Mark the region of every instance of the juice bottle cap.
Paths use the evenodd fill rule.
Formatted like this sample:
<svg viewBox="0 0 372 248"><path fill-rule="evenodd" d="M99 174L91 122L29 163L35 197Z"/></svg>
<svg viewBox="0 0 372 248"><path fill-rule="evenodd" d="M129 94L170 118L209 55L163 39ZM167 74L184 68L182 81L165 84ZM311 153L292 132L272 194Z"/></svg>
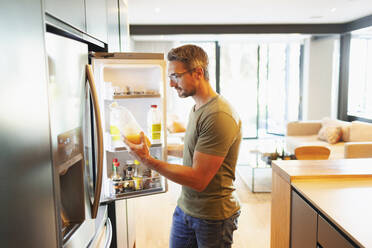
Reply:
<svg viewBox="0 0 372 248"><path fill-rule="evenodd" d="M140 162L138 160L134 160L134 164L136 165L140 165Z"/></svg>
<svg viewBox="0 0 372 248"><path fill-rule="evenodd" d="M118 162L118 160L119 159L115 158L114 157L113 162L117 163L115 162Z"/></svg>
<svg viewBox="0 0 372 248"><path fill-rule="evenodd" d="M151 108L157 108L157 105L153 104L155 105L151 105Z"/></svg>

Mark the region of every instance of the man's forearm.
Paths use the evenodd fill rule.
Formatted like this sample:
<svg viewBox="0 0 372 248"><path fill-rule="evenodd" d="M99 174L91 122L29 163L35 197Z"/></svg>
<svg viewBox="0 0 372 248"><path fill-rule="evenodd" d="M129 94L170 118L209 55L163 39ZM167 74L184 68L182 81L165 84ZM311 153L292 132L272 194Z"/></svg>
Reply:
<svg viewBox="0 0 372 248"><path fill-rule="evenodd" d="M191 167L176 164L172 164L164 162L165 161L158 160L150 156L143 162L150 168L155 170L167 178L179 184L187 186L194 189L198 191L202 191L202 178L198 178L198 173Z"/></svg>

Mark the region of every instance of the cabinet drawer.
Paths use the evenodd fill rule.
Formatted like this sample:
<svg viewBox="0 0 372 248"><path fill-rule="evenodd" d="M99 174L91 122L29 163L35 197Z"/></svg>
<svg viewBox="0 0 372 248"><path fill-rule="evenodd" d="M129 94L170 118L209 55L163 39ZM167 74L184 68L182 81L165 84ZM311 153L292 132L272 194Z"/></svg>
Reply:
<svg viewBox="0 0 372 248"><path fill-rule="evenodd" d="M317 212L300 197L296 192L292 190L291 209L292 209L291 214L291 248L312 248L316 247L317 239Z"/></svg>
<svg viewBox="0 0 372 248"><path fill-rule="evenodd" d="M323 218L319 215L318 216L318 243L324 248L351 248L356 247L353 245L347 240L333 227Z"/></svg>

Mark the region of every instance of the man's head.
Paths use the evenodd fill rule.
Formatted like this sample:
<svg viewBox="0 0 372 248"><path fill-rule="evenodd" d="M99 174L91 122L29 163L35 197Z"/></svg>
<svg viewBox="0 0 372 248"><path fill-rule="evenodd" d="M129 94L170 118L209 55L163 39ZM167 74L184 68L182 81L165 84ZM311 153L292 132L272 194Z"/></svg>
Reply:
<svg viewBox="0 0 372 248"><path fill-rule="evenodd" d="M180 47L176 48L170 50L167 57L169 62L169 66L168 68L170 80L170 86L176 89L180 97L186 97L195 95L197 88L197 83L200 83L202 81L209 81L208 64L208 57L204 50L198 46L192 45L185 45Z"/></svg>

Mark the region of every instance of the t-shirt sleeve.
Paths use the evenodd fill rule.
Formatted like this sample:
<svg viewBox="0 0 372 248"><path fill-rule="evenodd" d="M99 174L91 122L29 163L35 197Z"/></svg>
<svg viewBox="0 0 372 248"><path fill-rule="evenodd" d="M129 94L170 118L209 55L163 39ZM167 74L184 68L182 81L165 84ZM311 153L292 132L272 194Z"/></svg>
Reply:
<svg viewBox="0 0 372 248"><path fill-rule="evenodd" d="M225 157L234 141L238 136L238 126L235 120L229 115L223 112L220 112L211 114L203 120L199 127L199 134L197 142L195 149L196 151L212 155L221 156Z"/></svg>

